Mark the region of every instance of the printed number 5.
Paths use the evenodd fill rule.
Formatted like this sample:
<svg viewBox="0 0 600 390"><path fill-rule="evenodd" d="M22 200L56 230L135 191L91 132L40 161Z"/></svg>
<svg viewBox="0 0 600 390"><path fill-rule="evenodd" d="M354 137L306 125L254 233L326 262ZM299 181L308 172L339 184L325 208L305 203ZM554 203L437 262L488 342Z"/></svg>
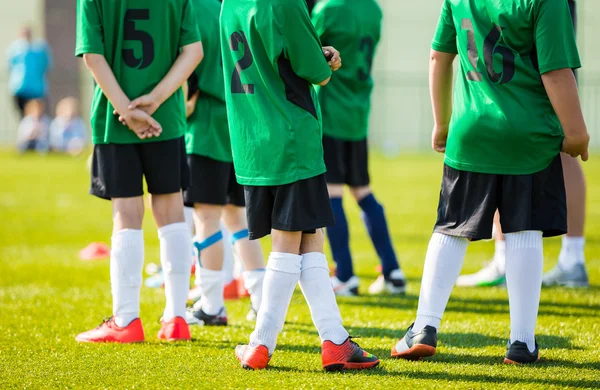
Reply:
<svg viewBox="0 0 600 390"><path fill-rule="evenodd" d="M153 61L155 56L154 43L152 36L147 32L139 30L136 30L135 23L136 20L150 20L150 14L149 9L128 9L125 14L124 29L124 39L127 41L140 41L142 48L142 54L141 58L136 57L134 49L122 49L122 55L126 65L133 68L144 69L148 67Z"/></svg>
<svg viewBox="0 0 600 390"><path fill-rule="evenodd" d="M253 63L253 57L250 50L246 36L244 32L234 32L230 37L230 46L231 50L237 52L240 48L240 44L244 47L243 52L244 50L243 56L236 64L232 77L231 84L231 93L254 94L254 84L243 84L241 80L241 72L250 67Z"/></svg>

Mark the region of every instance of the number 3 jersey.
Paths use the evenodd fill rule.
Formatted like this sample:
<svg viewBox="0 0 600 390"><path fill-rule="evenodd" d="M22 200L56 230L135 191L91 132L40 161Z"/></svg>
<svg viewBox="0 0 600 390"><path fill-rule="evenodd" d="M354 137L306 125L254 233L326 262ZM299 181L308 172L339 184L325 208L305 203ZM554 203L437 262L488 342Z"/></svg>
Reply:
<svg viewBox="0 0 600 390"><path fill-rule="evenodd" d="M313 84L321 82L331 76L331 71L324 57L319 40L310 19L305 0L224 0L221 15L221 44L225 82L225 92L234 164L238 182L243 185L266 186L282 185L317 176L325 172L322 144L321 112Z"/></svg>
<svg viewBox="0 0 600 390"><path fill-rule="evenodd" d="M541 74L559 69L580 67L573 26L567 0L445 0L432 46L437 52L458 53L460 66L455 84L452 116L446 150L445 163L454 169L491 174L531 174L545 169L559 152L564 135L561 126L542 83Z"/></svg>
<svg viewBox="0 0 600 390"><path fill-rule="evenodd" d="M312 18L314 25L323 45L335 47L341 54L343 65L333 76L329 84L324 88L319 88L319 95L323 116L323 131L327 136L350 141L359 141L367 138L371 95L373 87L373 80L371 74L371 67L376 48L381 36L382 12L376 0L321 0L314 8Z"/></svg>
<svg viewBox="0 0 600 390"><path fill-rule="evenodd" d="M87 54L100 54L105 57L123 91L131 99L150 93L168 72L176 59L181 47L199 41L201 37L197 26L196 13L193 9L193 0L77 0L77 29L75 55L80 56ZM185 108L182 91L178 91L163 103L152 116L162 125L163 131L160 137L147 140L140 139L113 115L113 108L98 86L96 86L91 111L92 139L95 144L116 143L131 143L161 141L183 136L186 128Z"/></svg>

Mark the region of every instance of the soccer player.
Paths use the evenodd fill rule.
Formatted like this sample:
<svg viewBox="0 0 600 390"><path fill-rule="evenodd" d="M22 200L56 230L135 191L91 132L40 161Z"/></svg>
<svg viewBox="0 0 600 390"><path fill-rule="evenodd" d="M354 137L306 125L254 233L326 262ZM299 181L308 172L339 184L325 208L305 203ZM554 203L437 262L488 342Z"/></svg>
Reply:
<svg viewBox="0 0 600 390"><path fill-rule="evenodd" d="M416 320L392 350L392 357L415 359L434 355L436 349L438 328L452 289L460 272L469 241L491 238L494 213L498 210L506 241L506 278L510 308L510 334L505 363L533 363L539 361L539 348L534 334L539 305L543 266L543 238L563 234L567 231L565 190L560 151L587 161L589 137L581 110L573 69L581 66L566 0L490 0L483 2L464 0L445 0L432 46L430 69L430 87L435 125L432 136L433 149L446 154L437 221L426 255ZM452 98L453 61L458 53L461 64Z"/></svg>
<svg viewBox="0 0 600 390"><path fill-rule="evenodd" d="M344 327L329 278L328 262L323 252L324 240L322 228L334 224L325 181L320 108L313 85L327 85L332 73L342 65L339 53L332 47L322 48L310 19L305 0L224 0L221 16L221 40L225 79L225 92L234 162L238 183L245 185L245 197L250 239L257 239L272 234L272 249L265 273L263 296L255 328L248 345L239 345L235 352L243 367L254 369L266 368L275 348L295 286L299 282L321 340L323 367L327 370L372 368L380 362L352 341Z"/></svg>
<svg viewBox="0 0 600 390"><path fill-rule="evenodd" d="M585 244L584 231L585 221L586 185L584 173L578 160L563 152L561 156L565 181L567 206L568 233L562 238L562 247L558 260L558 264L551 270L544 275L542 282L544 286L589 287L589 281L585 264L584 248ZM497 286L505 283L505 242L498 219L496 219L496 228L499 233L496 237L494 259L481 270L473 274L459 276L456 286ZM573 24L576 31L576 8L574 0L569 0L569 6Z"/></svg>
<svg viewBox="0 0 600 390"><path fill-rule="evenodd" d="M158 227L161 263L165 273L166 306L158 339L168 341L187 340L191 337L184 317L190 274L191 236L184 220L181 190L189 178L185 158L184 132L186 128L184 101L181 86L202 59L202 47L192 0L78 0L78 11L76 55L81 56L97 83L92 106L92 125L94 148L92 167L91 194L113 201L113 229L110 270L113 301L113 316L98 327L77 336L79 342L139 342L144 340L144 331L139 317L144 247L142 224L144 209L142 180L145 176L152 199L152 211ZM128 124L130 130L119 122L118 115Z"/></svg>
<svg viewBox="0 0 600 390"><path fill-rule="evenodd" d="M361 208L364 222L382 265L382 274L369 288L369 293L376 294L386 291L393 294L405 293L406 279L399 266L391 240L383 207L377 200L371 191L368 164L368 127L371 95L373 87L371 67L381 33L382 11L375 0L322 0L314 7L312 20L323 44L338 48L346 60L346 66L339 70L326 88L320 89L319 96L323 117L323 136L324 155L327 171L326 176L330 201L336 224L326 229L337 270L336 275L331 278L336 295L358 295L359 278L354 275L349 244L349 231L342 199L345 184L350 187L350 192Z"/></svg>
<svg viewBox="0 0 600 390"><path fill-rule="evenodd" d="M252 307L248 317L253 319L260 305L264 272L263 252L258 241L249 241L245 210L243 187L237 183L233 166L225 97L223 70L219 37L219 16L221 8L221 0L196 0L195 7L198 16L200 33L204 38L204 59L188 81L189 86L187 106L188 126L185 139L191 178L188 188L184 192L184 200L187 206L194 206L196 235L194 244L198 251L195 283L202 297L186 315L188 324L227 325L227 317L224 305L224 280L223 273L224 253L223 234L220 224L221 218L228 231L232 232L231 239L245 266L243 277L251 296Z"/></svg>

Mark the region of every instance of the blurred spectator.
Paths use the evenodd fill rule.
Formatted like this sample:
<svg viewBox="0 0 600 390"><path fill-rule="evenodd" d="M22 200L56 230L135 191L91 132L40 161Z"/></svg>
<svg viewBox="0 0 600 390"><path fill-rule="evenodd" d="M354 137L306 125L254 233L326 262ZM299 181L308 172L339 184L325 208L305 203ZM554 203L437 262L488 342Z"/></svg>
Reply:
<svg viewBox="0 0 600 390"><path fill-rule="evenodd" d="M56 116L50 126L50 147L53 151L64 152L73 155L77 155L81 153L88 143L88 133L86 125L84 121L79 115L79 103L77 99L72 97L67 97L58 102L56 109Z"/></svg>
<svg viewBox="0 0 600 390"><path fill-rule="evenodd" d="M18 131L17 144L18 151L21 153L32 150L42 153L46 153L49 148L49 144L48 140L50 120L45 113L45 104L43 100L39 99L35 99L28 102L25 106L24 110L25 116L21 121Z"/></svg>
<svg viewBox="0 0 600 390"><path fill-rule="evenodd" d="M22 29L21 38L11 44L8 50L9 78L9 90L13 97L22 117L24 116L24 110L26 103L33 99L46 99L48 92L48 82L46 76L52 65L52 56L50 48L44 40L33 40L31 28L26 26Z"/></svg>

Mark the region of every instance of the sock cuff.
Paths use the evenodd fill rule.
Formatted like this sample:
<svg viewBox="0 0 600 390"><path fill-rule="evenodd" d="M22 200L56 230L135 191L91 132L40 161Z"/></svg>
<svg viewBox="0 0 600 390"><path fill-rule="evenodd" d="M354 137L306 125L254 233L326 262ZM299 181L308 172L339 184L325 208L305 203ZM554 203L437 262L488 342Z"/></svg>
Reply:
<svg viewBox="0 0 600 390"><path fill-rule="evenodd" d="M442 316L443 313L434 313L432 312L419 310L418 312L417 310L417 317L430 318L441 320Z"/></svg>
<svg viewBox="0 0 600 390"><path fill-rule="evenodd" d="M318 252L307 253L302 255L302 259L301 270L303 271L314 268L321 268L326 269L329 273L329 268L327 260L325 254Z"/></svg>
<svg viewBox="0 0 600 390"><path fill-rule="evenodd" d="M158 228L158 234L159 238L162 238L166 236L164 235L170 234L176 232L184 231L189 234L189 229L187 224L184 222L179 222L171 224Z"/></svg>
<svg viewBox="0 0 600 390"><path fill-rule="evenodd" d="M542 248L543 244L542 238L543 234L541 231L523 231L521 232L513 233L509 233L505 234L506 240L506 248L509 249L538 248Z"/></svg>
<svg viewBox="0 0 600 390"><path fill-rule="evenodd" d="M122 248L128 248L133 246L138 245L139 240L143 240L143 230L131 229L124 229L113 233L111 240L113 248L115 245L115 241L119 240L119 246Z"/></svg>
<svg viewBox="0 0 600 390"><path fill-rule="evenodd" d="M206 278L208 279L215 280L223 277L223 272L220 270L212 270L200 267L198 270L199 276L202 278Z"/></svg>
<svg viewBox="0 0 600 390"><path fill-rule="evenodd" d="M271 252L268 261L266 268L273 271L281 272L291 274L301 274L302 256L288 253Z"/></svg>
<svg viewBox="0 0 600 390"><path fill-rule="evenodd" d="M431 243L433 243L446 246L457 249L466 249L468 245L469 241L467 238L452 236L440 233L434 233L431 239Z"/></svg>
<svg viewBox="0 0 600 390"><path fill-rule="evenodd" d="M373 193L371 193L365 197L358 202L359 207L363 210L369 209L375 206L380 206L380 205L374 196Z"/></svg>
<svg viewBox="0 0 600 390"><path fill-rule="evenodd" d="M562 245L566 247L573 248L582 249L585 245L585 237L576 237L566 236L566 235L562 237Z"/></svg>

